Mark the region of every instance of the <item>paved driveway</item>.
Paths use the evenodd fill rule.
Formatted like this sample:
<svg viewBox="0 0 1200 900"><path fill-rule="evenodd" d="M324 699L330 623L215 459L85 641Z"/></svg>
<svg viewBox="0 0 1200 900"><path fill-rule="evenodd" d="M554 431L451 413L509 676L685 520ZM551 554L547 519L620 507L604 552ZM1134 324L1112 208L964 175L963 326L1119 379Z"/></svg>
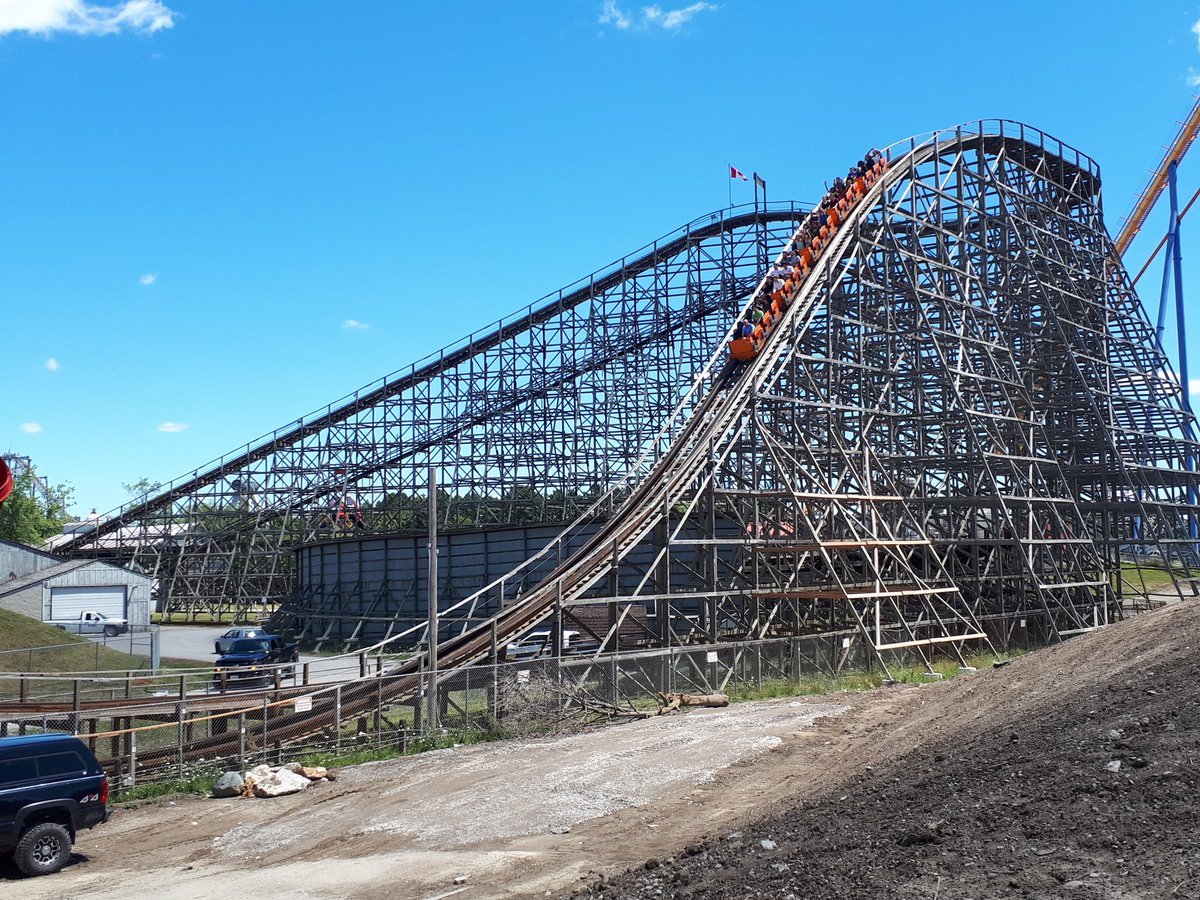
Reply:
<svg viewBox="0 0 1200 900"><path fill-rule="evenodd" d="M200 665L211 665L215 663L214 643L217 638L229 630L228 626L197 626L165 625L160 628L160 655L164 658L195 660ZM356 659L342 660L333 660L320 655L301 653L300 664L309 664L309 683L329 683L358 677L359 665ZM297 676L302 678L302 671L298 666Z"/></svg>

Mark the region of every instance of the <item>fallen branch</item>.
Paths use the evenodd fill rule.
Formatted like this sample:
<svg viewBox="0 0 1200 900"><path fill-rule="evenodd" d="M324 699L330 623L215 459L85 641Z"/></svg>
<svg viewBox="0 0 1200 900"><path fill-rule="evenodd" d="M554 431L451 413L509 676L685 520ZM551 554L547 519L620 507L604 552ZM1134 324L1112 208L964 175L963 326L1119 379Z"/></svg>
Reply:
<svg viewBox="0 0 1200 900"><path fill-rule="evenodd" d="M674 709L681 706L688 707L698 707L721 708L729 706L729 697L722 693L716 693L701 695L696 695L671 693L659 695L662 705Z"/></svg>

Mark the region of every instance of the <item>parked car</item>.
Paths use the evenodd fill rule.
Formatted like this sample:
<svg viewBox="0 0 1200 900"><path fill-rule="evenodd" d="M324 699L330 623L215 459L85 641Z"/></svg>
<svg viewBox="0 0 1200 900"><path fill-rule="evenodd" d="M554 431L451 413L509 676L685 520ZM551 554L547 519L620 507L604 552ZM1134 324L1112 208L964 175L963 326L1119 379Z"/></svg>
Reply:
<svg viewBox="0 0 1200 900"><path fill-rule="evenodd" d="M0 739L0 852L11 854L18 868L29 876L55 873L67 863L78 832L109 821L110 813L107 806L109 784L106 774L89 748L76 737L60 734L41 734Z"/></svg>
<svg viewBox="0 0 1200 900"><path fill-rule="evenodd" d="M552 654L551 632L547 630L536 630L526 634L517 640L505 645L503 657L505 661L522 661ZM581 633L573 630L563 630L561 639L563 655L568 655L580 652Z"/></svg>
<svg viewBox="0 0 1200 900"><path fill-rule="evenodd" d="M242 638L256 638L266 634L265 630L260 627L237 627L229 630L215 640L215 653L219 655L228 653L234 640Z"/></svg>
<svg viewBox="0 0 1200 900"><path fill-rule="evenodd" d="M52 619L47 623L64 631L81 635L92 634L103 634L110 637L114 637L124 633L130 628L127 619L109 616L103 613L91 610L80 612L78 618L66 619Z"/></svg>
<svg viewBox="0 0 1200 900"><path fill-rule="evenodd" d="M298 644L286 642L280 636L261 634L253 638L240 638L231 642L228 652L218 658L214 671L213 686L219 689L239 683L257 681L272 678L275 664L294 663L299 659ZM294 666L288 666L280 669L281 677L294 675Z"/></svg>

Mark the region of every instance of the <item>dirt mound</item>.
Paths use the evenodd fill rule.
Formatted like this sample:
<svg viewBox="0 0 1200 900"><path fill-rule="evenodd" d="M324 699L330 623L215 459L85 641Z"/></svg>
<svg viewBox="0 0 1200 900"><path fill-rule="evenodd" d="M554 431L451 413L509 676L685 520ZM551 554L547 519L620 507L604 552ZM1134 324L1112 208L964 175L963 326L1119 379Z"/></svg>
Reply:
<svg viewBox="0 0 1200 900"><path fill-rule="evenodd" d="M876 730L869 754L860 754L849 771L801 799L783 803L783 810L666 860L654 860L607 883L594 884L579 896L614 898L655 896L708 898L745 897L819 898L866 897L1200 897L1197 785L1200 773L1200 606L1188 603L1143 616L985 672L916 690L910 714Z"/></svg>

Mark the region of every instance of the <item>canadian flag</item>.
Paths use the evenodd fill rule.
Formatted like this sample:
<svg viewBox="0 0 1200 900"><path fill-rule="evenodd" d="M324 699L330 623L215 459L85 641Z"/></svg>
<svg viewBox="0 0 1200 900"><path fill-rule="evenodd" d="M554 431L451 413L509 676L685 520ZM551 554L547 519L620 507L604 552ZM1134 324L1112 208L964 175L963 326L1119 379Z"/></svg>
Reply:
<svg viewBox="0 0 1200 900"><path fill-rule="evenodd" d="M740 179L747 182L749 180L747 176L739 170L731 165L730 168L730 179Z"/></svg>

